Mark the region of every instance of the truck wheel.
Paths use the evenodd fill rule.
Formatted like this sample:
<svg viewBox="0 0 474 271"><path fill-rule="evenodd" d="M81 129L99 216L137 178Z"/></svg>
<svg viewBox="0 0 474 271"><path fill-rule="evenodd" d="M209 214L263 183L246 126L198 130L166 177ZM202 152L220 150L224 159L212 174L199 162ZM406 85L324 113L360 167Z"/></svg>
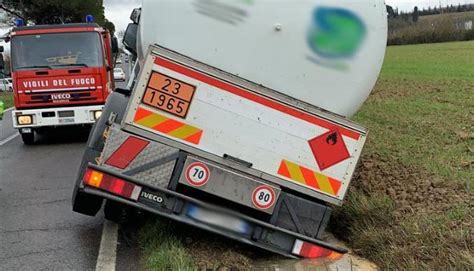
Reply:
<svg viewBox="0 0 474 271"><path fill-rule="evenodd" d="M89 194L82 191L80 188L85 171L89 162L93 163L95 162L95 158L99 156L100 152L91 148L87 147L84 154L74 188L72 197L72 201L73 211L86 215L95 216L102 206L103 198L98 196ZM89 138L88 143L91 139Z"/></svg>
<svg viewBox="0 0 474 271"><path fill-rule="evenodd" d="M33 130L32 133L22 133L21 136L23 141L25 145L33 145L35 140L35 135Z"/></svg>

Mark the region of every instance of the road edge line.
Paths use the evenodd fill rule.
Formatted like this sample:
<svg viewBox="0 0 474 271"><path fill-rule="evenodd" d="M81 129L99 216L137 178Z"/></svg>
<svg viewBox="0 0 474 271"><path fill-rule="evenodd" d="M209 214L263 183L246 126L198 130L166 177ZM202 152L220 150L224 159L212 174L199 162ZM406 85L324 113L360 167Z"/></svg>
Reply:
<svg viewBox="0 0 474 271"><path fill-rule="evenodd" d="M12 135L1 141L0 142L0 146L2 146L14 139L20 135L19 133L16 133Z"/></svg>
<svg viewBox="0 0 474 271"><path fill-rule="evenodd" d="M116 264L116 252L118 239L118 226L117 224L107 220L104 221L100 245L95 271L108 271L115 270Z"/></svg>
<svg viewBox="0 0 474 271"><path fill-rule="evenodd" d="M14 107L9 107L11 108L8 108L3 111L4 113L10 111L14 109Z"/></svg>

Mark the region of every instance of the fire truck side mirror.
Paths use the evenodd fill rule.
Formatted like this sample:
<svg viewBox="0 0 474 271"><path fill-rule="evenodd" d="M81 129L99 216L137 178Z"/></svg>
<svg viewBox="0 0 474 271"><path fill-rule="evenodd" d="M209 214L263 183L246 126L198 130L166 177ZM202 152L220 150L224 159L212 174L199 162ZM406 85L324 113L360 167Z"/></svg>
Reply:
<svg viewBox="0 0 474 271"><path fill-rule="evenodd" d="M122 43L127 50L135 55L137 54L136 47L137 49L136 41L137 37L138 25L133 23L129 23L124 35Z"/></svg>

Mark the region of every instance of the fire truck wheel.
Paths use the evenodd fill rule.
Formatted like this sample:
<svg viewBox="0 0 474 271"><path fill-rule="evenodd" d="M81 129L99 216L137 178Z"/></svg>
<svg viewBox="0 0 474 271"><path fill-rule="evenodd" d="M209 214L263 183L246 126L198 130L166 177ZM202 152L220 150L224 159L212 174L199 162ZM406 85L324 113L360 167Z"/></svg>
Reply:
<svg viewBox="0 0 474 271"><path fill-rule="evenodd" d="M21 136L23 141L25 145L33 145L35 140L35 135L33 131L31 132L33 133L22 133Z"/></svg>

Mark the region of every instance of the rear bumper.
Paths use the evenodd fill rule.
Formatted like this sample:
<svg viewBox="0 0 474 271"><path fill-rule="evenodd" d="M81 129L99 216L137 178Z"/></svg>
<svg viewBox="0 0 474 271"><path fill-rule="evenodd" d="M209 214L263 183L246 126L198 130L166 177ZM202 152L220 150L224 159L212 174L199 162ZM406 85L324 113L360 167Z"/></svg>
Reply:
<svg viewBox="0 0 474 271"><path fill-rule="evenodd" d="M84 185L82 182L79 188L80 192L94 195L119 202L140 209L171 219L197 227L241 242L292 258L299 258L300 256L295 253L295 247L302 242L308 242L329 250L336 254L342 254L348 252L345 249L331 245L331 244L296 233L253 218L237 212L201 201L170 190L156 187L152 187L138 180L107 169L98 165L88 164L90 169L96 170L133 184L139 187L139 196L135 196L131 199L125 198L114 194L106 190ZM156 200L151 200L154 196Z"/></svg>
<svg viewBox="0 0 474 271"><path fill-rule="evenodd" d="M61 126L72 125L93 124L96 120L94 116L94 112L103 110L104 105L94 105L92 106L61 107L57 108L45 108L25 110L15 110L12 112L13 124L14 128L33 128L49 126ZM32 124L19 125L17 117L21 115L28 115L32 116Z"/></svg>

